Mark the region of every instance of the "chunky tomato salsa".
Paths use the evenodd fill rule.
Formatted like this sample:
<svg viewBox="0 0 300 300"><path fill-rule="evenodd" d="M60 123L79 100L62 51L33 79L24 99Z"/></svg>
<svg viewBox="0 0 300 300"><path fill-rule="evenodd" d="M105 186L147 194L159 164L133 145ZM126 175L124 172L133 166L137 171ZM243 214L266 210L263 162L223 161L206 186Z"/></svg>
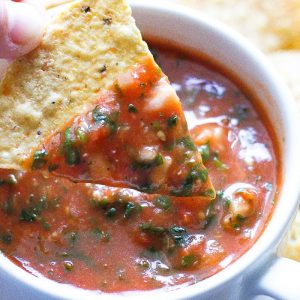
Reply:
<svg viewBox="0 0 300 300"><path fill-rule="evenodd" d="M67 123L65 127L48 138L34 154L29 161L32 169L44 169L55 175L64 176L76 181L96 182L107 185L132 188L149 193L169 194L179 196L189 196L194 195L211 198L215 198L215 192L211 185L207 170L202 163L201 157L188 131L181 104L176 94L170 85L167 78L150 56L136 64L126 73L120 75L110 91L102 91L97 102L83 114L76 116Z"/></svg>
<svg viewBox="0 0 300 300"><path fill-rule="evenodd" d="M276 148L276 141L263 114L256 110L250 96L225 76L200 60L175 49L170 50L157 46L152 50L156 60L166 73L182 101L192 139L188 144L196 146L202 155L203 161L208 170L217 193L215 200L190 196L178 197L146 193L122 187L112 187L90 183L76 183L66 178L59 177L38 168L47 164L41 153L35 163L40 165L29 172L1 171L0 190L0 250L18 265L39 278L44 276L58 282L71 284L82 288L106 292L114 292L136 290L146 290L164 287L169 288L183 284L191 284L202 280L223 269L249 249L263 231L275 205L280 181L280 162ZM75 133L85 144L85 133L73 122L64 132L63 160L59 157L59 165L68 168L64 163L69 159L73 162L79 159L77 155L78 144L73 142ZM179 120L171 115L168 123L162 126L171 133ZM97 119L99 115L103 124L108 118L95 108L93 124L98 127ZM129 104L127 110L134 117L140 108ZM136 171L142 169L149 173L151 168L137 161ZM113 117L104 132L114 131ZM156 152L151 157L154 165L161 161ZM140 140L141 136L132 136L133 140ZM48 147L47 153L52 153Z"/></svg>

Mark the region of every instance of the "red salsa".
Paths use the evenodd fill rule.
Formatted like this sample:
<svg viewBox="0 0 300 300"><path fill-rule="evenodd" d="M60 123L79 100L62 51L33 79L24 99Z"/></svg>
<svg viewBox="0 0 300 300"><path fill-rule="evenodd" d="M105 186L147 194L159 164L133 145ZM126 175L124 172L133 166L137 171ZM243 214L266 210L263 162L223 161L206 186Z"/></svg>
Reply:
<svg viewBox="0 0 300 300"><path fill-rule="evenodd" d="M109 91L102 91L98 100L84 113L73 118L60 130L49 137L34 154L29 161L33 170L41 169L47 170L54 175L66 177L74 181L94 182L116 187L127 187L150 193L168 194L176 196L195 196L214 198L215 192L211 185L207 170L202 163L201 157L189 134L181 103L165 76L160 69L150 57L135 65L124 74L120 75Z"/></svg>
<svg viewBox="0 0 300 300"><path fill-rule="evenodd" d="M250 248L263 231L272 213L280 183L280 161L278 157L276 141L263 114L254 108L254 103L244 91L220 72L205 64L199 59L176 49L167 49L157 46L152 50L156 60L168 76L182 102L192 140L190 145L196 145L201 154L217 193L216 199L193 197L174 197L155 193L149 194L120 186L112 187L90 183L74 183L74 173L64 179L45 171L45 167L49 168L49 161L40 160L42 168L24 173L19 172L1 171L0 190L0 250L18 265L38 277L45 276L58 282L71 284L82 288L106 292L114 292L136 290L146 290L164 287L169 288L185 283L191 284L202 280L221 270L237 259ZM78 133L79 123L73 120L59 137L63 142L71 136L71 141L63 150L85 149L84 135ZM58 153L56 172L69 170L65 154ZM134 117L141 108L137 105L130 108L127 102L128 110ZM77 118L90 118L90 124L97 125L92 113ZM77 132L84 146L74 142L74 136ZM57 149L46 146L47 155L52 155ZM112 122L101 131L110 133L113 117ZM164 127L172 126L178 122L174 118ZM149 174L152 167L142 167ZM137 135L131 138L140 141L142 137ZM114 90L111 98L119 97ZM123 180L123 174L113 173ZM162 147L160 151L169 151Z"/></svg>

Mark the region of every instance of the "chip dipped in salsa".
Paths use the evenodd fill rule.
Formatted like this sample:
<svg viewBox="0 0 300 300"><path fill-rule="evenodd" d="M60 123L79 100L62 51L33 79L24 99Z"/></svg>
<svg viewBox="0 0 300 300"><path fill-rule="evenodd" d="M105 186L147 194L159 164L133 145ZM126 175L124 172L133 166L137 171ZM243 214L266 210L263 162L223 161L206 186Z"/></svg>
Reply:
<svg viewBox="0 0 300 300"><path fill-rule="evenodd" d="M167 79L150 55L133 66L125 73L118 76L110 89L101 91L98 100L94 103L82 114L74 116L64 127L50 135L34 153L27 162L27 168L45 170L56 176L63 176L75 181L95 182L115 187L127 187L150 193L162 194L178 196L195 196L213 199L215 194L206 169L203 165L201 157L190 136L180 100Z"/></svg>
<svg viewBox="0 0 300 300"><path fill-rule="evenodd" d="M154 43L152 51L157 62L168 76L182 102L193 144L200 152L216 192L216 199L167 195L144 192L122 187L111 187L92 183L76 182L38 169L26 172L1 171L0 191L0 250L19 266L36 276L43 277L82 288L104 292L114 292L163 288L169 289L180 285L196 283L220 271L245 253L263 232L273 211L280 186L280 165L277 142L267 118L247 89L231 80L227 72L192 54L176 48L166 48ZM177 125L175 117L165 127ZM128 106L129 112L134 116L136 111ZM147 173L152 168L144 167Z"/></svg>

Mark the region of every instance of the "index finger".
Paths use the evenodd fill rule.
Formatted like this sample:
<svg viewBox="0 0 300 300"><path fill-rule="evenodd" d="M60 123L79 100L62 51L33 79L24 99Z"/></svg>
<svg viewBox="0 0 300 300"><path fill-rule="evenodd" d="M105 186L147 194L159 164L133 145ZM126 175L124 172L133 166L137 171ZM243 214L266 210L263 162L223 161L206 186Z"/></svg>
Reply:
<svg viewBox="0 0 300 300"><path fill-rule="evenodd" d="M27 0L23 1L0 1L0 58L15 58L23 55L29 52L38 45L42 37L44 29L43 7L39 1L31 0Z"/></svg>

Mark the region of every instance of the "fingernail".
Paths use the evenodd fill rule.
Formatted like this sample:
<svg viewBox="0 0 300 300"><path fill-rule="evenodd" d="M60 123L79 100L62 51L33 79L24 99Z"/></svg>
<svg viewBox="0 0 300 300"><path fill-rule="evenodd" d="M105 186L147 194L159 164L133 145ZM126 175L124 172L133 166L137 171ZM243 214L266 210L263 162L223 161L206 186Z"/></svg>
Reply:
<svg viewBox="0 0 300 300"><path fill-rule="evenodd" d="M20 3L10 2L8 4L9 26L10 38L13 43L19 45L31 44L35 44L41 37L43 33L44 27L44 23L41 15L36 8L31 5L24 3Z"/></svg>

